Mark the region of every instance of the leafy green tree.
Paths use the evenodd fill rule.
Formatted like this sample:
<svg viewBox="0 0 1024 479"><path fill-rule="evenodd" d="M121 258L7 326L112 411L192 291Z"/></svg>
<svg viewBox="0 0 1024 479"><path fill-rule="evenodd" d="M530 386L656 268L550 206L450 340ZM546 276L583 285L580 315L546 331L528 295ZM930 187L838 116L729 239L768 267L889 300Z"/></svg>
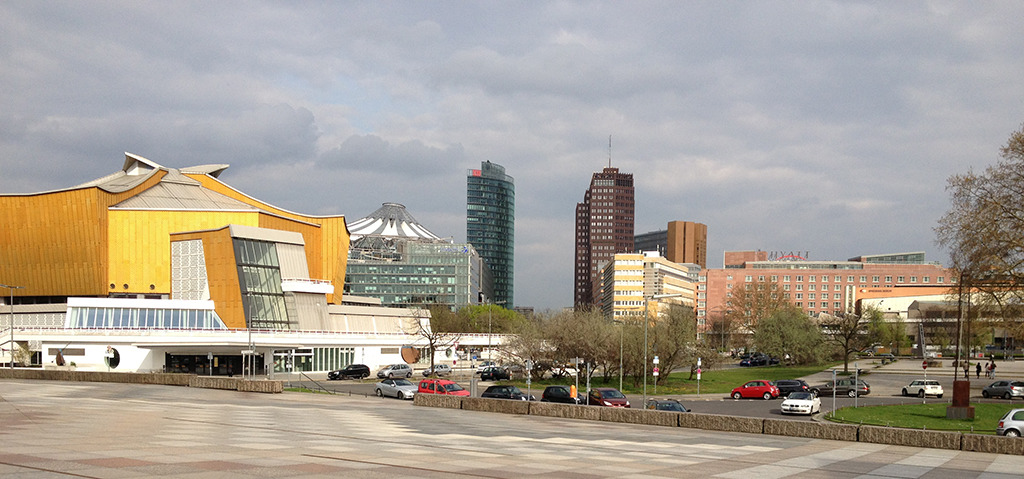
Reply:
<svg viewBox="0 0 1024 479"><path fill-rule="evenodd" d="M822 359L821 355L824 338L819 328L810 317L794 305L776 310L768 317L761 320L753 335L753 342L758 351L763 352L777 358L784 358L788 355L791 362L799 364L810 364L818 362Z"/></svg>
<svg viewBox="0 0 1024 479"><path fill-rule="evenodd" d="M649 337L652 350L647 357L649 361L656 355L659 359L659 370L665 372L659 374L655 381L659 382L675 369L696 362L696 321L692 308L673 305L669 309L667 313L654 320L649 332Z"/></svg>

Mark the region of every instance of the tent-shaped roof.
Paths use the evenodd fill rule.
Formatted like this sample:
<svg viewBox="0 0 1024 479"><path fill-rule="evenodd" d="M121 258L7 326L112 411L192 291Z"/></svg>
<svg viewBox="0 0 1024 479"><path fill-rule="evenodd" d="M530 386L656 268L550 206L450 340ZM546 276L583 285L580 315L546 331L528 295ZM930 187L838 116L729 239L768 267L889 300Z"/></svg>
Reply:
<svg viewBox="0 0 1024 479"><path fill-rule="evenodd" d="M382 207L365 217L349 224L350 237L353 241L364 236L378 236L432 240L441 240L438 236L432 233L407 212L405 206L397 203L384 203Z"/></svg>

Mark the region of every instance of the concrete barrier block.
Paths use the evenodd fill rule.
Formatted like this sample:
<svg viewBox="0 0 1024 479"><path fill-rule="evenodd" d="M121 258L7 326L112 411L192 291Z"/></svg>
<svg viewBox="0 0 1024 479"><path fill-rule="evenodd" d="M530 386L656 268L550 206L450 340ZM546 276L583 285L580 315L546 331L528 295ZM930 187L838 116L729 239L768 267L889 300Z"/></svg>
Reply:
<svg viewBox="0 0 1024 479"><path fill-rule="evenodd" d="M710 414L690 413L681 413L678 417L680 427L694 428L708 430L715 430L731 432L737 432L762 434L764 418L742 417Z"/></svg>
<svg viewBox="0 0 1024 479"><path fill-rule="evenodd" d="M453 396L433 394L427 394L417 393L413 398L413 404L417 406L433 407L457 409L461 409L461 402L463 398L459 396Z"/></svg>
<svg viewBox="0 0 1024 479"><path fill-rule="evenodd" d="M600 410L603 408L596 406L587 406L568 404L540 402L530 402L529 414L532 415L572 419L595 420L600 420Z"/></svg>
<svg viewBox="0 0 1024 479"><path fill-rule="evenodd" d="M962 450L967 451L981 452L999 454L1020 455L1024 455L1024 439L1019 438L990 435L967 434L963 434Z"/></svg>
<svg viewBox="0 0 1024 479"><path fill-rule="evenodd" d="M526 415L529 411L529 402L520 400L483 398L463 398L461 404L462 409L468 410L509 414L519 414Z"/></svg>
<svg viewBox="0 0 1024 479"><path fill-rule="evenodd" d="M873 443L921 447L960 450L962 436L961 432L935 431L874 426L859 426L859 441Z"/></svg>
<svg viewBox="0 0 1024 479"><path fill-rule="evenodd" d="M779 419L764 419L764 434L833 440L850 441L857 441L859 425L799 421Z"/></svg>
<svg viewBox="0 0 1024 479"><path fill-rule="evenodd" d="M662 426L678 427L679 422L678 415L683 413L642 409L603 407L600 408L600 421Z"/></svg>

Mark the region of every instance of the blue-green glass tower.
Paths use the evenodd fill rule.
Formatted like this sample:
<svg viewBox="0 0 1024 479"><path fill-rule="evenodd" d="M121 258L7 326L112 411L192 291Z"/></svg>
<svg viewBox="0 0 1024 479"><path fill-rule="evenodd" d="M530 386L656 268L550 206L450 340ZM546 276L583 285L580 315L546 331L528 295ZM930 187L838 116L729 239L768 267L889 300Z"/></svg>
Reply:
<svg viewBox="0 0 1024 479"><path fill-rule="evenodd" d="M483 161L480 169L469 169L467 176L467 242L474 246L491 271L494 288L494 303L501 304L506 308L512 308L514 304L514 241L515 191L513 178L505 173L505 168L489 161Z"/></svg>

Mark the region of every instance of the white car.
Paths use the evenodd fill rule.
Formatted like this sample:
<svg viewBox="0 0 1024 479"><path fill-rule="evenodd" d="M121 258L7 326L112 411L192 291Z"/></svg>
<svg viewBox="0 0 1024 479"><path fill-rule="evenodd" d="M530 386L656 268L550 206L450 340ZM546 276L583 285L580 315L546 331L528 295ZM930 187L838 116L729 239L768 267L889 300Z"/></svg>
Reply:
<svg viewBox="0 0 1024 479"><path fill-rule="evenodd" d="M820 398L809 392L791 392L781 405L781 412L784 414L805 414L809 415L820 412L821 406Z"/></svg>
<svg viewBox="0 0 1024 479"><path fill-rule="evenodd" d="M375 387L375 392L378 397L394 397L400 399L413 399L417 390L417 385L403 378L395 379L388 378L378 382Z"/></svg>
<svg viewBox="0 0 1024 479"><path fill-rule="evenodd" d="M905 396L915 395L922 398L929 396L934 396L941 399L943 395L943 389L940 383L935 380L919 379L913 381L902 389L902 395Z"/></svg>

